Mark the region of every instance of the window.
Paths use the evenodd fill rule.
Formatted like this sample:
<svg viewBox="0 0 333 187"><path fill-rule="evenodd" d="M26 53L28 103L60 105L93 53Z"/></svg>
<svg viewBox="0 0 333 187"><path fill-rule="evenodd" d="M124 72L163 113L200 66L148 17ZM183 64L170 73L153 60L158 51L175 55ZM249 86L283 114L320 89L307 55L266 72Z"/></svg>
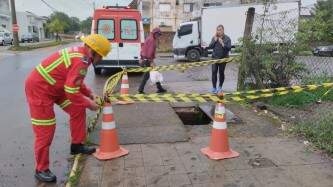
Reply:
<svg viewBox="0 0 333 187"><path fill-rule="evenodd" d="M170 12L171 10L171 4L169 3L160 3L159 6L159 11L162 12Z"/></svg>
<svg viewBox="0 0 333 187"><path fill-rule="evenodd" d="M1 27L6 28L6 25L4 24L1 25L3 26Z"/></svg>
<svg viewBox="0 0 333 187"><path fill-rule="evenodd" d="M193 5L195 4L191 3L185 3L184 6L184 10L182 10L186 13L194 12L193 11Z"/></svg>
<svg viewBox="0 0 333 187"><path fill-rule="evenodd" d="M102 35L109 39L110 40L114 39L115 37L114 20L98 20L97 29L97 33Z"/></svg>
<svg viewBox="0 0 333 187"><path fill-rule="evenodd" d="M178 36L182 36L187 35L192 33L192 26L194 25L190 24L186 24L188 25L182 25L178 31Z"/></svg>
<svg viewBox="0 0 333 187"><path fill-rule="evenodd" d="M121 21L121 39L130 40L136 40L138 38L137 33L138 33L137 24L136 20L132 20L124 19L122 20Z"/></svg>
<svg viewBox="0 0 333 187"><path fill-rule="evenodd" d="M4 37L10 37L10 34L8 33L3 34L6 36Z"/></svg>

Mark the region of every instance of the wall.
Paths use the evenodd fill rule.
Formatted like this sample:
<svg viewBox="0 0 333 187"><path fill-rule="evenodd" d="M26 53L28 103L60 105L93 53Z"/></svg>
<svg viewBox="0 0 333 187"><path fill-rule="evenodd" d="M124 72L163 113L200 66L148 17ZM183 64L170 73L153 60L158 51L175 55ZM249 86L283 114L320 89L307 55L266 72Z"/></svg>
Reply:
<svg viewBox="0 0 333 187"><path fill-rule="evenodd" d="M172 50L172 44L173 38L175 34L175 32L163 32L163 33L160 38L159 40L158 51L161 52L171 52Z"/></svg>
<svg viewBox="0 0 333 187"><path fill-rule="evenodd" d="M17 21L20 29L19 30L19 37L20 39L22 35L30 33L33 33L33 26L36 29L34 33L38 34L40 40L46 39L45 38L45 32L43 27L44 19L29 12L17 12ZM29 28L30 26L30 30Z"/></svg>

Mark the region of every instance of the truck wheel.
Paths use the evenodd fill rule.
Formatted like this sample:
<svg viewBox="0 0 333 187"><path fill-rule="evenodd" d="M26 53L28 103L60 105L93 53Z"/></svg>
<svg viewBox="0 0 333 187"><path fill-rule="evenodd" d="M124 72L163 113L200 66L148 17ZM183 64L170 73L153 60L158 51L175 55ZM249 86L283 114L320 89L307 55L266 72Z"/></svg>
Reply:
<svg viewBox="0 0 333 187"><path fill-rule="evenodd" d="M101 75L102 69L103 68L95 68L94 66L94 73L97 75Z"/></svg>
<svg viewBox="0 0 333 187"><path fill-rule="evenodd" d="M189 61L199 61L200 59L200 53L199 51L195 49L192 49L188 51L186 56Z"/></svg>

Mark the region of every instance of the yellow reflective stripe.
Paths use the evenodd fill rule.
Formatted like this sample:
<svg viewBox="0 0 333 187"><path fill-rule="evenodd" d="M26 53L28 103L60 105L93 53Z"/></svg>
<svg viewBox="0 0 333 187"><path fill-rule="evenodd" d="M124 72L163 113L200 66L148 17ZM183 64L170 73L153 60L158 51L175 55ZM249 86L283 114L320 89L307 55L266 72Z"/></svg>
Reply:
<svg viewBox="0 0 333 187"><path fill-rule="evenodd" d="M65 101L59 105L62 109L63 109L70 105L71 103L71 101L67 99Z"/></svg>
<svg viewBox="0 0 333 187"><path fill-rule="evenodd" d="M55 125L56 121L56 119L54 118L46 120L40 120L32 118L31 119L33 125L47 126L51 125Z"/></svg>
<svg viewBox="0 0 333 187"><path fill-rule="evenodd" d="M69 57L71 58L76 57L82 57L84 56L80 53L69 53Z"/></svg>
<svg viewBox="0 0 333 187"><path fill-rule="evenodd" d="M37 70L40 74L49 84L54 85L56 82L46 71L42 66L40 63L36 68Z"/></svg>
<svg viewBox="0 0 333 187"><path fill-rule="evenodd" d="M67 49L64 49L61 51L64 63L66 68L68 68L71 64L71 63L68 51Z"/></svg>
<svg viewBox="0 0 333 187"><path fill-rule="evenodd" d="M80 87L69 87L65 85L64 88L65 92L73 94L77 93L79 91Z"/></svg>
<svg viewBox="0 0 333 187"><path fill-rule="evenodd" d="M48 73L55 69L56 67L62 63L62 58L58 58L58 59L49 65L45 68L45 71Z"/></svg>

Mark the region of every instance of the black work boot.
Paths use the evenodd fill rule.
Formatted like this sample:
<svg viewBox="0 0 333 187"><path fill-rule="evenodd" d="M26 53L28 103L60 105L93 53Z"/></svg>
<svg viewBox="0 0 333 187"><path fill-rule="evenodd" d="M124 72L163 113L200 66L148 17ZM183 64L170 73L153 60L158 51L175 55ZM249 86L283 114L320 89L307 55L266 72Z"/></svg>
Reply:
<svg viewBox="0 0 333 187"><path fill-rule="evenodd" d="M158 90L157 93L163 93L167 92L167 90L163 88L160 82L158 82L157 81L156 86Z"/></svg>
<svg viewBox="0 0 333 187"><path fill-rule="evenodd" d="M56 182L56 178L57 179L55 175L48 169L44 171L37 171L36 169L35 176L39 181L44 182Z"/></svg>
<svg viewBox="0 0 333 187"><path fill-rule="evenodd" d="M84 144L71 144L71 154L74 155L82 153L83 154L91 154L95 152L96 150L95 148L83 145Z"/></svg>

